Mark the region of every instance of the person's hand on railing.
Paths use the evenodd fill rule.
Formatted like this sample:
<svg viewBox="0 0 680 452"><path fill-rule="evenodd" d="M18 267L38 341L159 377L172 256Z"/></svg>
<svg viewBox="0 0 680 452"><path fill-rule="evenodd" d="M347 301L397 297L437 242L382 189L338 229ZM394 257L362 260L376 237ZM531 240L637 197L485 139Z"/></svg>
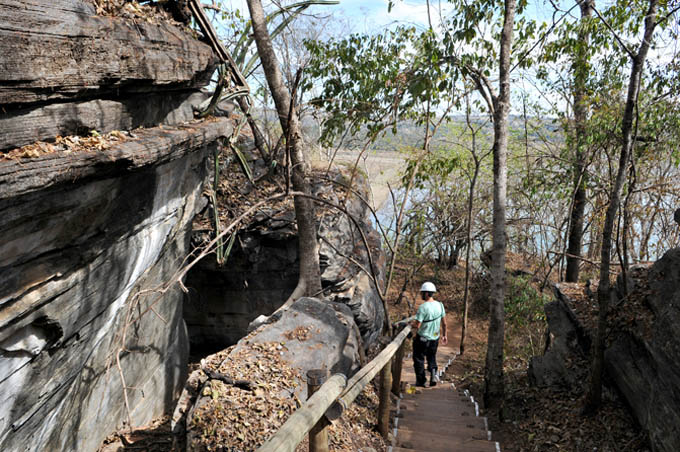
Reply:
<svg viewBox="0 0 680 452"><path fill-rule="evenodd" d="M392 326L394 330L399 331L401 330L409 324L409 319L403 319L392 323Z"/></svg>
<svg viewBox="0 0 680 452"><path fill-rule="evenodd" d="M411 323L411 318L406 318L392 323L393 330L395 331L395 334L400 331ZM410 338L412 337L412 333L410 332L407 337Z"/></svg>

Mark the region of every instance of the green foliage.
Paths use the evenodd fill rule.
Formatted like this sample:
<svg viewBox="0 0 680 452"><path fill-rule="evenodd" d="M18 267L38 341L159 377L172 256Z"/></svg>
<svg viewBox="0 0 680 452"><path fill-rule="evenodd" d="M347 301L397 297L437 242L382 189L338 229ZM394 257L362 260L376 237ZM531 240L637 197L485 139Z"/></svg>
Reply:
<svg viewBox="0 0 680 452"><path fill-rule="evenodd" d="M551 301L550 297L542 294L533 287L528 276L510 276L508 279L508 290L505 303L506 320L511 324L518 326L525 326L533 322L545 320L544 305Z"/></svg>
<svg viewBox="0 0 680 452"><path fill-rule="evenodd" d="M427 119L422 110L423 103L429 103L431 110L435 110L437 106L451 101L455 79L452 75L451 62L445 59L435 35L430 31L418 32L415 27L400 26L377 35L355 34L340 40L332 39L326 42L307 41L306 45L312 56L306 79L307 88L320 80L324 86L322 93L312 100L312 104L325 110L328 115L321 136L323 142L329 145L349 125L351 132L356 133L366 126L368 136L374 139L390 127L395 132L397 121L404 119L411 119L422 125Z"/></svg>
<svg viewBox="0 0 680 452"><path fill-rule="evenodd" d="M425 157L420 159L420 164L415 178L414 185L415 188L424 189L428 183L436 185L445 184L452 172L460 167L462 157L456 151L449 149L440 149L427 154ZM411 177L418 161L418 157L413 157L408 160L406 168L402 177L402 184L406 184Z"/></svg>

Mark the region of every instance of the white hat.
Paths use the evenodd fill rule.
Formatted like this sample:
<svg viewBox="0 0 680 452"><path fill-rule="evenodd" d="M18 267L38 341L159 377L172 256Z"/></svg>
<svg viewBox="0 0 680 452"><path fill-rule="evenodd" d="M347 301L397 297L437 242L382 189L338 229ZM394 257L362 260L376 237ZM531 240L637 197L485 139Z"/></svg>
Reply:
<svg viewBox="0 0 680 452"><path fill-rule="evenodd" d="M436 292L436 288L434 284L431 282L425 282L421 287L420 292L427 292L434 293Z"/></svg>

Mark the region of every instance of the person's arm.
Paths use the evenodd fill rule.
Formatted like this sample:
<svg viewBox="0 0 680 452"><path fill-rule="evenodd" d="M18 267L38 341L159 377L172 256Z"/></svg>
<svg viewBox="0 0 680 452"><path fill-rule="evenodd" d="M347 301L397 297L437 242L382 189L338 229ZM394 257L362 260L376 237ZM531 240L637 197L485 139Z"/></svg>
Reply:
<svg viewBox="0 0 680 452"><path fill-rule="evenodd" d="M441 335L440 339L442 345L447 345L448 341L447 334L447 325L445 313L442 317L440 326L441 330Z"/></svg>
<svg viewBox="0 0 680 452"><path fill-rule="evenodd" d="M416 332L419 329L424 316L422 305L420 306L416 314L409 323Z"/></svg>
<svg viewBox="0 0 680 452"><path fill-rule="evenodd" d="M407 325L410 325L412 321L416 318L415 315L403 319L393 323L393 327L401 329Z"/></svg>

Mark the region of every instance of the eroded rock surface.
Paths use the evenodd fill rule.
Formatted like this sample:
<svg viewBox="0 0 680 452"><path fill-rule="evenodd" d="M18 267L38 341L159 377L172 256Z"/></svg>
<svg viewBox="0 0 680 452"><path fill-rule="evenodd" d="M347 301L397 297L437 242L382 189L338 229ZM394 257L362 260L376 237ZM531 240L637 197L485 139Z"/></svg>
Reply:
<svg viewBox="0 0 680 452"><path fill-rule="evenodd" d="M123 401L122 385L115 357L120 349L120 368L127 385L137 388L128 392L133 423L144 423L170 409L184 382L189 342L182 316L183 293L175 286L163 294L153 291L172 279L189 250L190 224L201 203L203 182L207 174L207 157L215 137L230 133L232 125L225 119L188 129L160 130L134 143L127 142L105 154L100 166L92 166L95 150L80 161L77 155L48 155L50 165L41 168L41 159L25 163L25 177L3 178L0 200L0 230L6 239L0 245L0 271L3 283L0 293L0 450L95 450L107 434L120 426L127 416ZM55 178L50 168L76 163L81 178ZM120 341L128 323L125 347ZM100 177L89 169L101 169Z"/></svg>
<svg viewBox="0 0 680 452"><path fill-rule="evenodd" d="M624 292L623 278L620 274L612 291L608 323L607 347L605 352L606 386L613 387L624 398L638 422L647 431L653 451L668 452L680 450L680 436L676 433L680 422L680 334L678 328L680 321L680 248L669 251L651 267L644 265L632 266L627 275L627 287ZM595 309L583 309L579 316L574 313L574 302L565 294L568 284L557 284L555 301L545 306L551 340L544 356L532 358L529 370L529 378L534 384L572 387L588 381L589 364L582 359L587 356L590 345L589 335L594 335L596 331L588 331L582 326L585 319L594 325ZM581 359L579 366L572 365ZM589 318L583 319L585 313Z"/></svg>
<svg viewBox="0 0 680 452"><path fill-rule="evenodd" d="M0 151L44 141L54 141L57 135L137 129L113 145L89 149L41 149L23 159L17 154L0 160L0 315L0 451L91 451L128 419L122 390L126 381L131 419L136 426L170 410L185 380L189 341L182 315L183 293L175 286L159 291L176 273L188 253L192 218L204 204L202 193L208 159L218 138L230 135L233 129L229 119L194 122L192 107L204 97L197 89L207 83L217 63L211 49L192 35L169 24L137 22L95 15L93 2L80 0L28 1L0 0Z"/></svg>
<svg viewBox="0 0 680 452"><path fill-rule="evenodd" d="M570 283L563 283L552 286L555 297L554 301L546 304L544 308L548 325L546 347L544 355L531 358L528 373L529 379L532 384L539 386L551 386L556 385L569 388L582 382L584 375L584 369L575 364L581 363L589 355L590 343L590 338L572 308L573 302L563 291L562 286Z"/></svg>
<svg viewBox="0 0 680 452"><path fill-rule="evenodd" d="M172 89L198 88L207 84L217 62L211 48L178 28L164 23L154 24L111 17L97 16L92 2L81 0L0 0L0 8L4 12L0 17L0 105L33 103L60 100L74 100L106 94L117 95L123 92L165 91Z"/></svg>
<svg viewBox="0 0 680 452"><path fill-rule="evenodd" d="M250 380L257 388L258 401L246 407L240 401L239 390L221 391L216 394L209 381L205 383L186 422L188 434L188 451L208 451L207 446L220 444L220 440L229 439L229 444L240 450L251 450L254 443L261 444L286 420L291 410L285 409L285 417L275 412L294 404L295 399L306 400L306 371L313 369L327 369L330 374L337 373L351 375L359 364L360 339L354 326L354 319L350 308L344 304L311 298L301 298L293 303L275 323L264 325L240 341L226 353L220 353L206 358L206 362L216 362L215 367L233 378ZM260 381L258 369L244 365L248 354L260 355L259 344L275 347L275 351L286 364L295 371L287 374L286 384L290 389L281 394L279 387L268 381ZM266 427L264 435L253 440L248 427L249 420L261 427ZM238 406L237 415L219 415L225 411L220 408ZM260 426L263 417L273 418L272 425ZM268 366L270 361L264 360L256 366ZM207 424L213 427L212 433L203 428ZM242 448L238 445L247 443L250 447ZM230 361L238 356L235 362ZM196 374L203 373L199 369Z"/></svg>
<svg viewBox="0 0 680 452"><path fill-rule="evenodd" d="M638 282L632 286L649 286L644 299L646 307L652 311L653 319L649 333L643 330L642 325L633 331L617 333L605 355L607 372L628 403L641 426L648 432L653 450L667 452L680 450L680 437L677 432L677 428L680 423L680 332L677 327L680 323L680 249L676 248L667 252L663 257L653 265L642 282ZM626 300L622 300L622 309L626 309Z"/></svg>
<svg viewBox="0 0 680 452"><path fill-rule="evenodd" d="M189 273L186 284L190 289L185 315L193 346L216 350L233 344L246 334L250 323L259 316L268 316L282 305L293 291L298 280L297 232L292 209L277 211L265 208L240 235L224 267L218 267L213 258L203 260ZM356 225L342 212L320 205L323 212L319 226L319 241L322 285L329 300L347 305L351 310L366 347L375 341L379 335L384 321L384 310L374 282L361 267L367 270L371 268L362 235ZM349 196L345 209L355 217L369 247L377 283L382 284L384 276L385 258L380 246L380 238L370 223L369 210L356 196ZM339 206L345 190L334 186L331 182L324 181L315 185L314 193ZM369 192L366 179L357 178L358 191L366 196Z"/></svg>

